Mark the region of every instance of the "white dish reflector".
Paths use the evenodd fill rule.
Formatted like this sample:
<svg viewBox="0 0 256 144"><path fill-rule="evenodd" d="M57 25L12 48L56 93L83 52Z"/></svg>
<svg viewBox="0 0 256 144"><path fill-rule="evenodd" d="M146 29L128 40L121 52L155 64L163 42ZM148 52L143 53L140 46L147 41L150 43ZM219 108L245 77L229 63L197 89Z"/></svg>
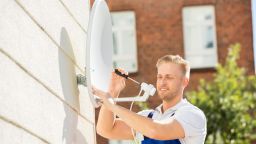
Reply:
<svg viewBox="0 0 256 144"><path fill-rule="evenodd" d="M112 35L112 29L111 16L107 5L105 1L106 0L96 0L93 5L90 15L87 37L86 58L86 70L87 86L91 102L95 107L99 107L100 106L99 101L96 96L95 97L92 93L92 86L94 86L104 91L107 91L109 83L111 73L113 68L112 63L113 44Z"/></svg>

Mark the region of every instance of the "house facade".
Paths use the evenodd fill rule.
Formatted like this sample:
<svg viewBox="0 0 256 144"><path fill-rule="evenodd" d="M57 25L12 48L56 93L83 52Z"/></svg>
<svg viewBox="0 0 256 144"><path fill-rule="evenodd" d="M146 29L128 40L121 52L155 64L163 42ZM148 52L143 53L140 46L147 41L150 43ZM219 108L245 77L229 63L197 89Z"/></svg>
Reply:
<svg viewBox="0 0 256 144"><path fill-rule="evenodd" d="M123 62L123 66L131 69L130 73L131 77L139 81L154 84L156 83L156 69L155 65L158 58L168 54L180 55L192 63L191 76L190 83L187 90L196 89L201 78L211 80L213 75L216 71L214 66L218 63L223 64L227 55L230 44L241 43L240 58L238 62L239 66L246 68L248 74L255 74L253 42L252 13L252 4L251 0L163 0L159 1L151 0L109 0L108 3L110 9L113 14L120 14L120 19L114 17L113 23L124 27L123 32L130 28L124 23L117 23L116 21L123 19L134 26L132 30L128 31L127 34L130 33L130 39L125 36L118 38L118 31L116 35L116 40L120 48L126 47L127 43L121 41L122 39L129 40L135 39L134 43L136 52L130 52L132 56L131 59L135 59L129 68L129 60ZM133 96L137 95L139 88L133 83L127 80L127 86L120 96ZM152 109L160 104L160 100L156 95L147 101ZM125 57L129 59L123 52L117 53L117 57L116 61L122 63L120 57ZM108 143L107 139L97 136L98 144L103 144ZM120 104L129 108L130 103ZM136 106L133 111L139 111ZM119 30L122 31L121 27Z"/></svg>

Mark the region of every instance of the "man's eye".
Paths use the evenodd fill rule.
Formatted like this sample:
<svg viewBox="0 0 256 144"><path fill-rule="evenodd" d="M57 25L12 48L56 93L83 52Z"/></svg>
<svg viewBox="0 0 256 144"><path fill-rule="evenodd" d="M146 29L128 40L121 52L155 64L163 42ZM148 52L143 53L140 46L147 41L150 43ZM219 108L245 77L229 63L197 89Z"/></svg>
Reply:
<svg viewBox="0 0 256 144"><path fill-rule="evenodd" d="M173 77L165 77L168 79L173 79Z"/></svg>

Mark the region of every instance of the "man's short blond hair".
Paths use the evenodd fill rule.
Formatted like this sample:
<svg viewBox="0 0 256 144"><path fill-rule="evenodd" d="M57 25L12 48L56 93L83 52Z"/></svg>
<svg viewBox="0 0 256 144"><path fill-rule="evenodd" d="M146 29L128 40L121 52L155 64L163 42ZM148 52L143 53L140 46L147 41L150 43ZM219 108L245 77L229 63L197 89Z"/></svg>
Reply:
<svg viewBox="0 0 256 144"><path fill-rule="evenodd" d="M168 62L177 64L181 66L184 76L186 76L188 79L190 76L190 67L189 62L184 59L178 55L166 55L158 59L157 64L156 62L156 67L158 68L160 64Z"/></svg>

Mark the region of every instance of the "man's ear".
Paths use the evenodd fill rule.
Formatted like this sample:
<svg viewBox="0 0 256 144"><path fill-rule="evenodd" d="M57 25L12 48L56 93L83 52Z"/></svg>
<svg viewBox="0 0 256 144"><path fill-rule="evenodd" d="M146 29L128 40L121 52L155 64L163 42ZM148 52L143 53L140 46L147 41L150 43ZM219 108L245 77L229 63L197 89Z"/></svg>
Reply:
<svg viewBox="0 0 256 144"><path fill-rule="evenodd" d="M184 76L183 85L185 89L189 83L189 78L185 77Z"/></svg>

